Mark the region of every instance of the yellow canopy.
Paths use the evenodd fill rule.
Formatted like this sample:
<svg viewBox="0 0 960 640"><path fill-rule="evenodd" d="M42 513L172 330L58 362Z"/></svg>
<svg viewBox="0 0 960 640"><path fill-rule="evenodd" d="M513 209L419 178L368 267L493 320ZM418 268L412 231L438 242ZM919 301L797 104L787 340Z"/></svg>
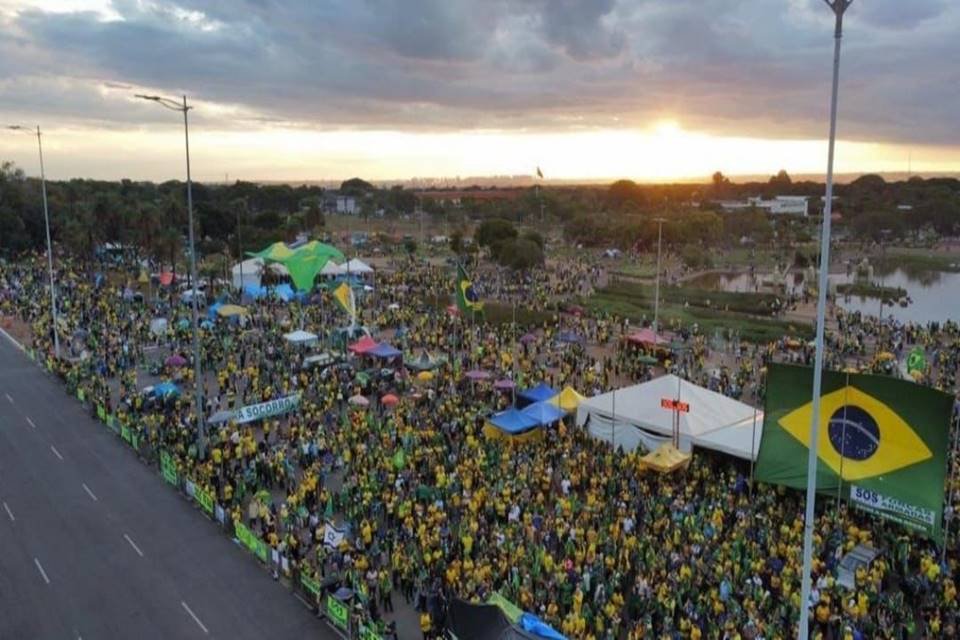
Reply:
<svg viewBox="0 0 960 640"><path fill-rule="evenodd" d="M567 386L556 396L549 400L550 403L566 411L571 412L575 411L581 402L587 399L570 386Z"/></svg>
<svg viewBox="0 0 960 640"><path fill-rule="evenodd" d="M217 309L217 313L219 316L228 318L231 317L248 314L247 308L237 305L223 305Z"/></svg>
<svg viewBox="0 0 960 640"><path fill-rule="evenodd" d="M421 371L416 376L417 380L422 381L429 381L434 378L434 374L429 371Z"/></svg>
<svg viewBox="0 0 960 640"><path fill-rule="evenodd" d="M510 434L503 431L490 422L486 420L483 430L484 437L494 440L501 440L507 442L519 443L543 439L543 429L537 427L519 434Z"/></svg>
<svg viewBox="0 0 960 640"><path fill-rule="evenodd" d="M642 468L649 469L662 473L669 473L681 468L685 468L689 463L692 456L688 453L683 453L678 450L670 443L665 443L656 450L642 457L640 461Z"/></svg>
<svg viewBox="0 0 960 640"><path fill-rule="evenodd" d="M885 351L880 353L877 357L881 362L885 362L894 360L896 356L890 352Z"/></svg>

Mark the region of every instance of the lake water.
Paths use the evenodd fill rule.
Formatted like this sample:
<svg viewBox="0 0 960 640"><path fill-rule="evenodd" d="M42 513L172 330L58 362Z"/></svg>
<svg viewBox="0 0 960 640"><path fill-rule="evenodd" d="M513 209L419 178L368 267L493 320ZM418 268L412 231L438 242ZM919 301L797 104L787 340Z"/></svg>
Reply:
<svg viewBox="0 0 960 640"><path fill-rule="evenodd" d="M960 273L929 271L918 275L905 273L901 268L881 279L875 276L884 286L904 288L913 301L906 307L883 305L882 312L884 317L894 317L898 320L925 323L933 321L960 320ZM874 298L864 298L856 296L839 296L839 304L846 309L876 316L880 311L880 301Z"/></svg>
<svg viewBox="0 0 960 640"><path fill-rule="evenodd" d="M874 279L888 287L899 287L906 290L913 301L906 307L883 305L882 312L885 317L893 316L899 320L925 323L933 321L943 322L948 319L960 320L960 273L929 271L907 273L900 268L883 276L875 275ZM763 275L759 277L743 273L708 273L686 282L686 286L698 288L736 292L746 292L769 291L762 282ZM839 304L845 309L875 316L881 311L879 299L856 296L839 296ZM805 278L803 273L794 271L787 275L785 284L788 292L802 292ZM840 275L830 275L831 284L840 284L850 282L852 276Z"/></svg>

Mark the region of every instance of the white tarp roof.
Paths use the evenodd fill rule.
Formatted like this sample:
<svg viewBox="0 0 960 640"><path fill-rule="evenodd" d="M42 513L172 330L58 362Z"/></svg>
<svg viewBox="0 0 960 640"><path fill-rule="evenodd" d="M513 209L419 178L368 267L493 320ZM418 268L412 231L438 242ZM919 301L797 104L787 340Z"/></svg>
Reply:
<svg viewBox="0 0 960 640"><path fill-rule="evenodd" d="M329 260L320 271L320 275L327 276L334 276L339 275L345 273L345 269L343 267L332 260Z"/></svg>
<svg viewBox="0 0 960 640"><path fill-rule="evenodd" d="M680 413L680 451L688 452L695 446L718 451L744 459L757 458L762 430L763 413L746 404L681 379L674 375L666 375L644 383L589 398L581 403L577 411L577 424L583 426L589 420L589 433L595 437L610 442L629 451L642 444L647 450L653 450L672 437L674 413L661 407L661 398L677 399L690 405L690 413Z"/></svg>
<svg viewBox="0 0 960 640"><path fill-rule="evenodd" d="M247 285L260 286L263 272L265 268L269 268L274 274L281 276L288 276L289 272L283 264L277 263L271 263L266 267L262 258L254 257L243 261L232 266L231 271L233 287L239 289Z"/></svg>
<svg viewBox="0 0 960 640"><path fill-rule="evenodd" d="M284 337L287 341L296 344L302 344L316 341L319 337L317 335L303 330L298 330L285 334Z"/></svg>
<svg viewBox="0 0 960 640"><path fill-rule="evenodd" d="M349 260L342 268L342 273L361 274L373 273L374 269L362 261L356 258Z"/></svg>

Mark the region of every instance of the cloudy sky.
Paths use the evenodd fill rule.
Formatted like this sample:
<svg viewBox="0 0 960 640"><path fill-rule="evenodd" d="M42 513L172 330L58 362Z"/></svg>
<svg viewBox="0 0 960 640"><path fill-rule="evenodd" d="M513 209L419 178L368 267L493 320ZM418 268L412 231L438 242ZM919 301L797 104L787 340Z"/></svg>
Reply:
<svg viewBox="0 0 960 640"><path fill-rule="evenodd" d="M540 165L548 178L690 178L721 170L729 174L824 171L833 38L832 15L822 0L0 0L0 122L42 125L48 173L53 177L170 178L183 175L183 126L177 114L133 98L133 93L187 94L191 103L191 148L195 178L291 180L530 174ZM856 0L846 18L837 163L840 171L906 170L909 157L914 171L960 171L960 37L960 3L955 0ZM38 170L30 138L11 132L0 135L0 158L14 160L30 174Z"/></svg>

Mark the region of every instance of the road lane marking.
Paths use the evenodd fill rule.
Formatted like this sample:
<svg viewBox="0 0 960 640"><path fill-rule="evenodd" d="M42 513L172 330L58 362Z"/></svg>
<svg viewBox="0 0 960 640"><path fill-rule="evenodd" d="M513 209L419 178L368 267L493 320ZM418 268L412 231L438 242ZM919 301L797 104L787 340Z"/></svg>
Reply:
<svg viewBox="0 0 960 640"><path fill-rule="evenodd" d="M181 600L181 604L184 609L193 619L205 634L209 634L208 630L185 602Z"/></svg>
<svg viewBox="0 0 960 640"><path fill-rule="evenodd" d="M36 426L30 417L26 417L26 420L29 425L33 428L36 429Z"/></svg>
<svg viewBox="0 0 960 640"><path fill-rule="evenodd" d="M134 542L128 534L124 533L123 535L126 540L136 552L140 557L144 557L144 554Z"/></svg>
<svg viewBox="0 0 960 640"><path fill-rule="evenodd" d="M50 445L50 448L55 455L62 461L65 459L63 457L56 448L52 445Z"/></svg>
<svg viewBox="0 0 960 640"><path fill-rule="evenodd" d="M98 501L97 497L84 482L82 486L85 491L93 501Z"/></svg>
<svg viewBox="0 0 960 640"><path fill-rule="evenodd" d="M12 398L9 394L6 393L4 394L7 400L12 404L14 404L14 400Z"/></svg>
<svg viewBox="0 0 960 640"><path fill-rule="evenodd" d="M35 556L34 561L36 566L43 579L48 586L50 584L50 580L47 575L39 560Z"/></svg>
<svg viewBox="0 0 960 640"><path fill-rule="evenodd" d="M11 522L15 521L15 518L11 510L5 501L4 500L3 505L3 506L5 510L11 521Z"/></svg>

